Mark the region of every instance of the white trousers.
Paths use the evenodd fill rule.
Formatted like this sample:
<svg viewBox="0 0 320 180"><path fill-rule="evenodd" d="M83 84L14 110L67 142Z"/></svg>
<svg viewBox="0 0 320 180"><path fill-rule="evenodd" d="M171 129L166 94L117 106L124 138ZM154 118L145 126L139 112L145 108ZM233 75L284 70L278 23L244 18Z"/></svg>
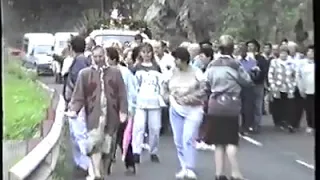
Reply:
<svg viewBox="0 0 320 180"><path fill-rule="evenodd" d="M141 154L143 141L144 137L145 127L146 129L146 123L148 123L149 132L148 133L150 152L152 154L156 154L158 150L159 139L161 126L161 108L157 109L136 109L133 123L132 146L134 155L135 154Z"/></svg>

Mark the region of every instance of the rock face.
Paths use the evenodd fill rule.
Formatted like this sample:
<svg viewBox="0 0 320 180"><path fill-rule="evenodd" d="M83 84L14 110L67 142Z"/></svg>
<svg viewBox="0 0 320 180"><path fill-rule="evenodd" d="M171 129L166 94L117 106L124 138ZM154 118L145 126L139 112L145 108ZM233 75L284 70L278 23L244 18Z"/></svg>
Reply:
<svg viewBox="0 0 320 180"><path fill-rule="evenodd" d="M137 16L136 18L141 18L147 21L153 33L153 37L165 39L170 41L172 45L180 43L185 40L198 41L206 39L217 39L220 33L225 32L226 28L241 33L242 27L228 24L229 21L245 23L245 18L252 22L252 11L258 15L254 16L260 29L262 34L259 34L258 31L254 31L260 40L277 41L282 38L295 38L293 29L300 16L303 20L304 26L311 36L313 31L312 10L312 1L307 1L301 4L301 0L283 0L273 1L263 0L260 4L255 1L243 1L239 4L234 0L138 0L134 2L136 7L134 11ZM280 26L281 37L275 38L269 38L274 36L277 37L277 32L269 31L264 30ZM225 12L231 9L235 17L228 17ZM280 16L280 25L274 21ZM269 13L275 10L273 6L277 6L277 11L272 14ZM234 11L246 11L246 13L240 13ZM288 9L283 11L286 6L291 7ZM300 13L298 11L298 6L301 6ZM236 14L242 15L240 18ZM242 8L247 8L246 10Z"/></svg>
<svg viewBox="0 0 320 180"><path fill-rule="evenodd" d="M170 37L170 41L177 42L174 40L178 40L180 44L180 42L187 39L194 41L200 41L210 37L212 37L212 33L216 30L216 26L221 20L221 12L228 2L229 1L223 0L154 0L147 9L144 14L144 20L148 22L153 33L155 38L161 38L165 39ZM140 0L140 4L146 3L146 0Z"/></svg>

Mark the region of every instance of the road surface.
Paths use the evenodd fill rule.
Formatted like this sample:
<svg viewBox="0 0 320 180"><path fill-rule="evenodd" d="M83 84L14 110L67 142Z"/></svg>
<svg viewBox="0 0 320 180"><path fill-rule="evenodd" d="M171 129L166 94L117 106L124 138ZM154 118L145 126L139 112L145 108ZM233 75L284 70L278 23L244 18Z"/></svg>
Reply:
<svg viewBox="0 0 320 180"><path fill-rule="evenodd" d="M311 180L315 179L314 160L314 151L315 145L314 140L314 136L307 134L302 130L294 134L292 134L274 129L272 125L272 121L270 116L265 116L263 120L263 126L261 130L261 134L241 138L238 157L242 172L245 177L250 180L277 180L281 179L290 180ZM160 164L151 164L148 154L142 155L142 162L138 167L138 171L136 177L126 177L124 174L124 166L120 159L120 156L117 157L117 161L113 166L112 175L107 179L114 180L162 180L173 180L175 172L178 170L178 162L175 149L173 143L172 137L168 136L161 137L159 154L161 162ZM214 156L213 152L207 151L199 151L197 169L198 179L205 180L214 179ZM61 85L55 85L52 77L41 77L41 81L56 89L61 93ZM302 127L306 126L305 120L303 120Z"/></svg>

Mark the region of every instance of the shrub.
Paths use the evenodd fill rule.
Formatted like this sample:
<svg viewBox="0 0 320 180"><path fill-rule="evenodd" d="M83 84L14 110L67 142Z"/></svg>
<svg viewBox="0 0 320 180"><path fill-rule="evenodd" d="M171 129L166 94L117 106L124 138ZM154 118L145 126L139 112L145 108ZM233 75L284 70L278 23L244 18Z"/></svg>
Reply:
<svg viewBox="0 0 320 180"><path fill-rule="evenodd" d="M48 93L38 85L35 81L37 79L37 75L35 72L26 70L21 68L21 63L13 58L4 65L4 86L3 84L4 90L4 139L26 139L31 138L37 133L39 124L45 118L46 112L46 108L48 107L50 100L48 97Z"/></svg>

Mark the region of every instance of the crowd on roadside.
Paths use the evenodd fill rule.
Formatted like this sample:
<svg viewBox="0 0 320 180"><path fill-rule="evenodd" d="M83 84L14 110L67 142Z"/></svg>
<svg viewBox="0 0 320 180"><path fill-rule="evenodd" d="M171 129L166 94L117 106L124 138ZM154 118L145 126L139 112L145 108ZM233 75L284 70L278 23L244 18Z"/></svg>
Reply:
<svg viewBox="0 0 320 180"><path fill-rule="evenodd" d="M293 133L299 130L303 111L305 111L308 126L306 131L311 134L314 130L314 48L311 44L304 52L298 52L298 45L292 41L284 40L278 44L265 43L262 45L256 40L235 44L232 36L224 35L214 42L206 41L198 43L185 42L171 51L169 42L158 40L150 40L144 43L142 36L138 34L130 44L122 44L115 40L97 46L93 39L76 36L71 39L70 44L63 67L64 85L63 95L66 102L66 114L69 118L71 135L74 145L74 160L76 168L89 178L101 178L111 173L111 166L114 161L115 151L117 146L121 149L128 175L134 175L136 171L136 164L140 163L141 153L144 147L150 152L150 160L155 163L161 162L158 150L161 130L171 127L181 169L176 175L177 179L189 178L196 179L196 149L215 149L216 179L223 180L228 179L224 172L225 156L231 164L231 175L229 179L236 180L244 179L240 171L236 156L240 133L244 135L260 133L263 113L271 113L275 127Z"/></svg>

